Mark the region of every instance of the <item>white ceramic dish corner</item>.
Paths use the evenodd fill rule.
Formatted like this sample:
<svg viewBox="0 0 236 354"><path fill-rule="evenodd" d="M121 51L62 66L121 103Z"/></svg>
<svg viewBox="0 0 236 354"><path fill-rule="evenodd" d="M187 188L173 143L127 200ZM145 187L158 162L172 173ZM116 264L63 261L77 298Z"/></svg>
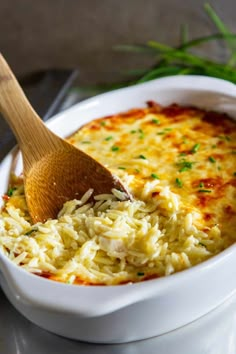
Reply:
<svg viewBox="0 0 236 354"><path fill-rule="evenodd" d="M5 293L14 306L26 317L34 323L48 330L63 336L90 342L111 343L119 343L143 339L169 332L193 321L220 305L236 291L236 244L225 251L211 259L188 270L166 277L130 285L110 286L82 286L62 284L38 277L30 274L16 266L0 253L1 284ZM147 100L155 100L163 104L177 103L197 106L226 112L236 118L236 86L227 82L212 78L193 76L175 76L152 81L147 83L119 90L89 99L52 118L48 124L51 129L59 135L64 137L70 135L82 125L92 119L126 110L130 108L144 106ZM0 166L0 195L6 191L14 154L10 152ZM17 172L22 170L21 160L17 166Z"/></svg>

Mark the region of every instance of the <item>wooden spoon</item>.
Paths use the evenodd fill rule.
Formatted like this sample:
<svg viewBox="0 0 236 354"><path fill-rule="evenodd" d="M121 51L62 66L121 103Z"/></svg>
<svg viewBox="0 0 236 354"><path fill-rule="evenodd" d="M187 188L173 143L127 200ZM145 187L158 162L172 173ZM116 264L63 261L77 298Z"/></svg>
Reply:
<svg viewBox="0 0 236 354"><path fill-rule="evenodd" d="M94 188L94 195L105 193L110 193L113 188L117 189L125 193L125 199L130 199L130 195L121 183L117 177L112 175L106 168L89 156L54 134L46 127L31 106L18 83L14 75L0 52L0 111L8 122L16 137L23 156L23 170L26 199L30 215L33 222L44 221L50 218L56 218L58 213L66 201L74 199L78 199L90 188Z"/></svg>

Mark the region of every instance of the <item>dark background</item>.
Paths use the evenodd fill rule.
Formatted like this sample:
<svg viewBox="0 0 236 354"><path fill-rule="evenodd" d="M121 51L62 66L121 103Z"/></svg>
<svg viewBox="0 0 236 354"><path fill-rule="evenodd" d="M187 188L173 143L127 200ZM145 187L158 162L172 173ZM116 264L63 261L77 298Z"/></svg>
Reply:
<svg viewBox="0 0 236 354"><path fill-rule="evenodd" d="M177 44L179 39L180 27L183 23L189 25L189 30L191 37L212 33L216 30L204 11L203 5L206 1L198 0L63 0L0 0L0 49L7 59L18 76L21 77L32 72L55 68L69 68L80 67L81 82L113 81L119 79L124 71L128 69L147 66L151 60L143 55L132 55L113 51L113 47L118 44L126 44L143 43L149 40L154 39L171 44ZM209 2L231 30L236 29L236 0L210 0Z"/></svg>

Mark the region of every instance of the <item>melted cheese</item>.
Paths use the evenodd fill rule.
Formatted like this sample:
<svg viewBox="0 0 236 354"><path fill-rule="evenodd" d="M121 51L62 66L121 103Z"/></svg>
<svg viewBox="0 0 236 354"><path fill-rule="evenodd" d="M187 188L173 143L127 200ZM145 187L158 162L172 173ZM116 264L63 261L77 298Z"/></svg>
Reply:
<svg viewBox="0 0 236 354"><path fill-rule="evenodd" d="M223 236L229 245L235 240L236 234L236 150L236 123L224 114L213 112L208 112L196 108L173 105L163 108L151 101L148 108L142 109L134 109L127 112L96 120L91 122L79 130L76 135L70 138L71 142L106 166L123 179L127 175L134 176L130 186L134 195L139 199L145 183L158 177L162 186L170 186L171 190L180 196L186 211L194 209L202 214L201 224L204 229L219 223Z"/></svg>

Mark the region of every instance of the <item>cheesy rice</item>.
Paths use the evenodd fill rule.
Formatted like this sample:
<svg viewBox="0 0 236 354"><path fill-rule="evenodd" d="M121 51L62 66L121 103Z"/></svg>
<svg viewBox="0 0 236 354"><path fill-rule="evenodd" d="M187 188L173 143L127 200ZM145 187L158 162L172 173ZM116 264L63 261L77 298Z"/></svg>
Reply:
<svg viewBox="0 0 236 354"><path fill-rule="evenodd" d="M206 111L192 107L182 107L175 104L164 108L154 102L148 102L147 108L134 109L126 112L94 120L83 127L68 140L103 164L122 180L134 197L133 201L124 201L122 193L116 190L111 191L111 194L94 196L92 188L79 200L73 200L65 203L56 220L49 220L44 223L31 224L25 199L22 178L13 177L7 194L3 197L5 202L0 215L0 250L16 264L30 272L54 280L73 284L94 285L109 285L136 282L172 274L195 265L217 254L235 242L236 232L236 123L225 114ZM90 202L93 195L95 202Z"/></svg>

